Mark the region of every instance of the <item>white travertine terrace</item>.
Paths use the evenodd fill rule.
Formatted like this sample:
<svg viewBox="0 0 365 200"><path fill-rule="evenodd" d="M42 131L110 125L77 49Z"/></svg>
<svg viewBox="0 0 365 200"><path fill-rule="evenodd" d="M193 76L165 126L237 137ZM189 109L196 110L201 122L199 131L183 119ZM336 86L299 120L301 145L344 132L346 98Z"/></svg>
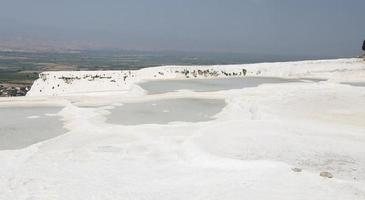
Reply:
<svg viewBox="0 0 365 200"><path fill-rule="evenodd" d="M16 139L27 139L33 131L22 131L40 124L33 121L32 127L24 123L16 129L18 121L3 111L1 107L13 107L22 113L22 107L37 107L56 106L61 110L53 115L60 118L66 133L37 142L26 147L0 150L0 200L61 199L73 200L86 199L135 199L158 200L163 199L186 200L217 199L240 200L244 199L265 200L304 200L308 199L327 200L365 200L365 61L360 59L329 60L213 66L164 66L131 71L43 72L26 97L0 98L0 133L8 133L1 123L13 124L14 132L18 130ZM151 80L163 79L224 78L242 75L287 78L306 80L271 84L267 83L252 87L208 91L180 90L156 94L146 94L135 83ZM51 124L44 122L40 127L43 133L56 133ZM211 108L219 103L208 106L206 99L224 101L223 108ZM207 114L202 122L198 118L183 121L192 114ZM37 119L30 113L25 122ZM3 139L3 143L9 146L15 145ZM124 119L133 123L117 123ZM182 115L174 118L170 115Z"/></svg>
<svg viewBox="0 0 365 200"><path fill-rule="evenodd" d="M202 66L166 66L147 68L136 70L110 71L68 71L46 72L41 73L39 79L35 81L31 89L26 96L57 96L78 93L114 91L127 91L137 82L146 80L167 79L183 79L206 78L222 78L252 76L264 76L294 78L302 77L321 78L326 78L344 81L349 80L343 70L351 72L364 69L364 62L360 59L340 59L336 60L302 61L297 62L267 63L232 65ZM351 81L356 80L357 76L361 77L363 72L359 72L359 74L354 76L354 73L351 73ZM342 76L336 78L340 71Z"/></svg>

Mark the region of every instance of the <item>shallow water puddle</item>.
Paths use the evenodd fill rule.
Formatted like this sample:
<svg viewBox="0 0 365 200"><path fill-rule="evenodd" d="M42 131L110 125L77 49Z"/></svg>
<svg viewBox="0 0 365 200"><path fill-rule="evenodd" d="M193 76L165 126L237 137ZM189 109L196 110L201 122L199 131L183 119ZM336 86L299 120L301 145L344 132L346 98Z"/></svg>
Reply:
<svg viewBox="0 0 365 200"><path fill-rule="evenodd" d="M18 149L27 147L28 146L57 136L62 134L66 132L61 121L59 116L53 116L63 108L59 107L2 107L0 110L0 150Z"/></svg>
<svg viewBox="0 0 365 200"><path fill-rule="evenodd" d="M203 92L224 90L235 89L239 89L249 87L254 87L258 86L262 84L287 83L296 82L302 82L298 79L287 79L268 77L245 77L241 78L236 78L214 79L202 79L170 80L165 80L149 81L138 84L149 93L147 94L157 94L175 91L184 89L187 90L192 90L198 92Z"/></svg>
<svg viewBox="0 0 365 200"><path fill-rule="evenodd" d="M184 98L179 99L157 100L144 102L134 103L127 103L121 106L117 106L113 109L110 110L111 114L107 116L107 123L128 125L147 124L166 124L170 122L179 121L189 122L208 121L212 120L214 115L221 111L225 104L224 100L214 99L204 99Z"/></svg>
<svg viewBox="0 0 365 200"><path fill-rule="evenodd" d="M365 87L365 82L341 82L341 84L352 85L350 86L361 87Z"/></svg>

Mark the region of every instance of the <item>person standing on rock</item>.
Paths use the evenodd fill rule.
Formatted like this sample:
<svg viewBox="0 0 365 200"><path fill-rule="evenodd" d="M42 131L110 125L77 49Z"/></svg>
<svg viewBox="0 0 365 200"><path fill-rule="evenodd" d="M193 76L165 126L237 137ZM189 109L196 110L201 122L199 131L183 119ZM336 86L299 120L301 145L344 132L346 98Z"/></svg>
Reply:
<svg viewBox="0 0 365 200"><path fill-rule="evenodd" d="M365 40L363 41L362 50L365 51ZM365 52L361 57L365 58Z"/></svg>

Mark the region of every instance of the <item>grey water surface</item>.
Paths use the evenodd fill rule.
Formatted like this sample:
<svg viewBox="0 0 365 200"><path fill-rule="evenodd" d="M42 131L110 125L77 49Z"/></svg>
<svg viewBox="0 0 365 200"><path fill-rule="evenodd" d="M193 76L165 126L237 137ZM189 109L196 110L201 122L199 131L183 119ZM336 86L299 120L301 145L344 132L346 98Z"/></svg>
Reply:
<svg viewBox="0 0 365 200"><path fill-rule="evenodd" d="M341 84L352 85L350 86L361 87L365 87L365 82L341 82Z"/></svg>
<svg viewBox="0 0 365 200"><path fill-rule="evenodd" d="M0 107L0 150L8 150L24 148L30 145L55 137L64 133L66 133L66 129L63 128L63 124L59 116L53 116L63 108L59 107Z"/></svg>
<svg viewBox="0 0 365 200"><path fill-rule="evenodd" d="M198 92L204 92L224 90L234 89L238 89L250 87L256 87L262 84L290 83L297 82L302 82L302 80L296 79L288 79L269 77L244 77L240 78L234 78L212 79L196 79L174 80L165 80L149 81L138 84L149 93L147 94L158 94L180 90L190 90ZM312 81L317 81L316 79Z"/></svg>
<svg viewBox="0 0 365 200"><path fill-rule="evenodd" d="M107 116L107 123L127 125L150 124L166 124L170 122L180 121L189 122L209 121L214 119L213 116L221 111L225 104L224 100L216 99L206 99L184 98L178 99L156 100L143 102L133 103L127 103L121 106L117 106L113 109L110 110L111 114Z"/></svg>

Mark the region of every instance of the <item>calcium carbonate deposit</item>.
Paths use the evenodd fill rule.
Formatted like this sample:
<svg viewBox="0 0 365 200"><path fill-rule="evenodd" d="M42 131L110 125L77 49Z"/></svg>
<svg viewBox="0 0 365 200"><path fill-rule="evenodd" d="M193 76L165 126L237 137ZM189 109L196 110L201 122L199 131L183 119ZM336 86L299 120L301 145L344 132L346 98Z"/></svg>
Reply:
<svg viewBox="0 0 365 200"><path fill-rule="evenodd" d="M365 61L361 59L328 60L215 66L163 66L131 71L79 71L43 72L25 97L0 98L0 140L0 196L0 200L99 199L190 199L216 199L305 200L309 199L328 200L365 200L365 86ZM29 109L16 116L8 112L25 107ZM56 108L56 110L40 112L42 108Z"/></svg>

